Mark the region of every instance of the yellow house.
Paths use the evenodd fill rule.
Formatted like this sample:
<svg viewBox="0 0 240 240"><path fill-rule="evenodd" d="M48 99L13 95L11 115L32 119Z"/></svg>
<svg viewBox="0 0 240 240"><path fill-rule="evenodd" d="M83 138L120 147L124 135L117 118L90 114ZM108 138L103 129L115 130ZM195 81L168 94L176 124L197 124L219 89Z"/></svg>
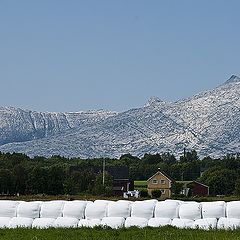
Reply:
<svg viewBox="0 0 240 240"><path fill-rule="evenodd" d="M164 172L159 169L158 168L158 172L157 172L147 180L147 186L148 194L151 195L152 191L155 190L161 190L162 193L161 198L162 199L170 198L171 196L171 186L174 181L171 177L170 177Z"/></svg>

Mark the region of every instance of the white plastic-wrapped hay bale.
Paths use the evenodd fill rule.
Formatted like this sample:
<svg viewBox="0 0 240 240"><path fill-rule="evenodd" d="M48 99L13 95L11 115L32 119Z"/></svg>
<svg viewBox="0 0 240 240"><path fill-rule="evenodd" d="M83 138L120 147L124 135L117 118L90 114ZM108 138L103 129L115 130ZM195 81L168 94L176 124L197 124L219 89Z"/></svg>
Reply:
<svg viewBox="0 0 240 240"><path fill-rule="evenodd" d="M202 217L205 218L216 218L218 219L222 217L225 217L225 211L226 205L224 201L216 201L214 202L203 202L201 203L202 207Z"/></svg>
<svg viewBox="0 0 240 240"><path fill-rule="evenodd" d="M131 205L133 202L134 201L124 200L119 200L116 202L122 202L127 203Z"/></svg>
<svg viewBox="0 0 240 240"><path fill-rule="evenodd" d="M32 224L32 228L45 229L52 227L54 227L54 224L56 219L54 218L38 218L34 219Z"/></svg>
<svg viewBox="0 0 240 240"><path fill-rule="evenodd" d="M113 203L109 203L107 207L107 216L110 217L121 217L125 218L130 217L131 209L131 205L127 202L111 202Z"/></svg>
<svg viewBox="0 0 240 240"><path fill-rule="evenodd" d="M99 219L80 219L78 226L79 227L86 227L91 228L96 227L101 225L101 220Z"/></svg>
<svg viewBox="0 0 240 240"><path fill-rule="evenodd" d="M179 217L182 219L189 219L194 220L201 219L201 204L196 202L193 202L189 203L184 203L179 206Z"/></svg>
<svg viewBox="0 0 240 240"><path fill-rule="evenodd" d="M135 201L131 206L131 217L136 217L149 219L153 217L154 210L156 203L155 201Z"/></svg>
<svg viewBox="0 0 240 240"><path fill-rule="evenodd" d="M227 203L226 204L226 214L227 218L236 218L240 219L240 201L232 201Z"/></svg>
<svg viewBox="0 0 240 240"><path fill-rule="evenodd" d="M155 209L154 215L155 217L164 218L168 218L172 219L180 217L179 216L179 207L180 205L178 201L161 201L156 204Z"/></svg>
<svg viewBox="0 0 240 240"><path fill-rule="evenodd" d="M118 229L123 227L125 222L125 218L121 217L104 217L101 222L101 226L107 227L106 226L114 229Z"/></svg>
<svg viewBox="0 0 240 240"><path fill-rule="evenodd" d="M198 219L194 221L193 228L200 229L208 230L211 229L215 229L217 226L217 219L215 218L204 218L202 219Z"/></svg>
<svg viewBox="0 0 240 240"><path fill-rule="evenodd" d="M11 218L9 217L0 217L0 228L7 228L9 225Z"/></svg>
<svg viewBox="0 0 240 240"><path fill-rule="evenodd" d="M15 217L11 218L11 219L9 223L9 226L7 227L12 228L31 228L32 226L33 220L32 218L22 217Z"/></svg>
<svg viewBox="0 0 240 240"><path fill-rule="evenodd" d="M68 217L72 218L83 219L85 215L85 209L88 202L86 201L82 201L74 200L76 201L71 201L65 202L63 208L62 213L63 211L63 217Z"/></svg>
<svg viewBox="0 0 240 240"><path fill-rule="evenodd" d="M171 223L171 225L176 227L179 228L192 228L194 223L194 221L190 219L186 219L174 218Z"/></svg>
<svg viewBox="0 0 240 240"><path fill-rule="evenodd" d="M100 200L95 200L94 203L99 204L99 203L102 204L106 204L106 205L115 201L107 200L98 199Z"/></svg>
<svg viewBox="0 0 240 240"><path fill-rule="evenodd" d="M41 218L55 218L62 217L62 210L64 205L64 201L50 201L46 202L43 202L41 206L40 215Z"/></svg>
<svg viewBox="0 0 240 240"><path fill-rule="evenodd" d="M101 219L107 216L107 206L108 204L101 202L94 203L96 202L92 203L88 203L86 206L85 213L85 218L88 219Z"/></svg>
<svg viewBox="0 0 240 240"><path fill-rule="evenodd" d="M152 202L156 204L158 201L159 200L154 199L151 199L147 200L143 200L143 202Z"/></svg>
<svg viewBox="0 0 240 240"><path fill-rule="evenodd" d="M78 226L79 220L80 219L69 217L58 217L54 222L54 227L59 228L74 228Z"/></svg>
<svg viewBox="0 0 240 240"><path fill-rule="evenodd" d="M148 224L148 220L147 218L135 217L128 217L125 221L125 226L126 228L133 227L137 227L142 228L147 226Z"/></svg>
<svg viewBox="0 0 240 240"><path fill-rule="evenodd" d="M171 225L171 219L169 218L151 218L150 220L149 218L148 225L148 226L153 227L160 227L168 225Z"/></svg>
<svg viewBox="0 0 240 240"><path fill-rule="evenodd" d="M218 229L233 230L239 228L240 228L240 219L238 218L230 218L222 217L218 220L217 227Z"/></svg>
<svg viewBox="0 0 240 240"><path fill-rule="evenodd" d="M35 202L22 202L18 205L17 210L17 217L21 217L32 218L39 218L40 214L41 202L37 201Z"/></svg>
<svg viewBox="0 0 240 240"><path fill-rule="evenodd" d="M163 201L165 202L178 203L179 205L185 203L184 201L180 200L171 199L167 199Z"/></svg>
<svg viewBox="0 0 240 240"><path fill-rule="evenodd" d="M20 202L15 201L1 200L0 203L0 217L8 217L13 218L11 217L16 217L17 211L17 207L19 203Z"/></svg>

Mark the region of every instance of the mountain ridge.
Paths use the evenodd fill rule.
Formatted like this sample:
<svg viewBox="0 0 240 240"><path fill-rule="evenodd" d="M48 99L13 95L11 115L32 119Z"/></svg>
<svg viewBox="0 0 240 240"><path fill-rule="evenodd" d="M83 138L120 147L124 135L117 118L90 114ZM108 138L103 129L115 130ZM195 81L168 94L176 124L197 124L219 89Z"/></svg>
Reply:
<svg viewBox="0 0 240 240"><path fill-rule="evenodd" d="M238 130L240 126L240 82L237 77L231 77L224 84L219 86L212 90L205 91L188 98L173 102L165 102L155 97L149 99L145 106L119 113L102 110L102 112L94 111L87 117L85 113L74 113L67 115L67 119L71 119L71 127L66 126L63 113L57 113L58 126L54 115L50 115L49 125L53 126L47 135L39 138L17 143L12 142L1 144L1 137L0 140L0 151L18 152L22 152L31 156L38 155L48 156L55 155L62 155L68 157L75 157L79 156L84 158L101 157L118 157L123 154L128 153L135 155L140 156L147 152L152 153L169 151L175 154L180 154L184 148L197 150L200 156L211 155L220 156L226 153L237 152L240 146L240 134ZM0 120L2 115L0 107ZM0 124L0 134L2 129Z"/></svg>

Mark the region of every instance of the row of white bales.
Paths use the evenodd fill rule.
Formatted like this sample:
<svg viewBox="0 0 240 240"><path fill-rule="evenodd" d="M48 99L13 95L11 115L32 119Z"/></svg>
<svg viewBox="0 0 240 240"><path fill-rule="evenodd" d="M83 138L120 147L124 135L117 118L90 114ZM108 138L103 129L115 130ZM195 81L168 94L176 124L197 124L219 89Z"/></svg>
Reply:
<svg viewBox="0 0 240 240"><path fill-rule="evenodd" d="M158 227L166 225L170 225L182 228L199 228L208 230L213 228L224 229L234 229L240 227L240 201L234 201L225 203L224 201L206 202L199 203L197 202L185 202L177 200L171 200L159 201L155 200L137 201L133 202L124 200L115 201L97 200L93 202L76 200L74 201L63 201L59 200L43 202L39 201L26 202L22 201L12 201L2 200L0 203L0 228L15 228L19 227L36 228L62 227L66 228L73 227L84 227L107 226L113 228L132 227L130 226L143 227L149 226L154 227Z"/></svg>

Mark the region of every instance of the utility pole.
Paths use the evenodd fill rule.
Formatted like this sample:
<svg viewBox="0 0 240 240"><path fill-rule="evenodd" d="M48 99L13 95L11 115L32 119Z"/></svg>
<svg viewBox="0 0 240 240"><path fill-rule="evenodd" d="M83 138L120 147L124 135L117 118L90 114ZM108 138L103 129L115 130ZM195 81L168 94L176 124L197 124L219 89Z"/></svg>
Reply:
<svg viewBox="0 0 240 240"><path fill-rule="evenodd" d="M105 163L106 165L105 161L105 157L103 160L103 176L102 181L104 187L105 184Z"/></svg>

